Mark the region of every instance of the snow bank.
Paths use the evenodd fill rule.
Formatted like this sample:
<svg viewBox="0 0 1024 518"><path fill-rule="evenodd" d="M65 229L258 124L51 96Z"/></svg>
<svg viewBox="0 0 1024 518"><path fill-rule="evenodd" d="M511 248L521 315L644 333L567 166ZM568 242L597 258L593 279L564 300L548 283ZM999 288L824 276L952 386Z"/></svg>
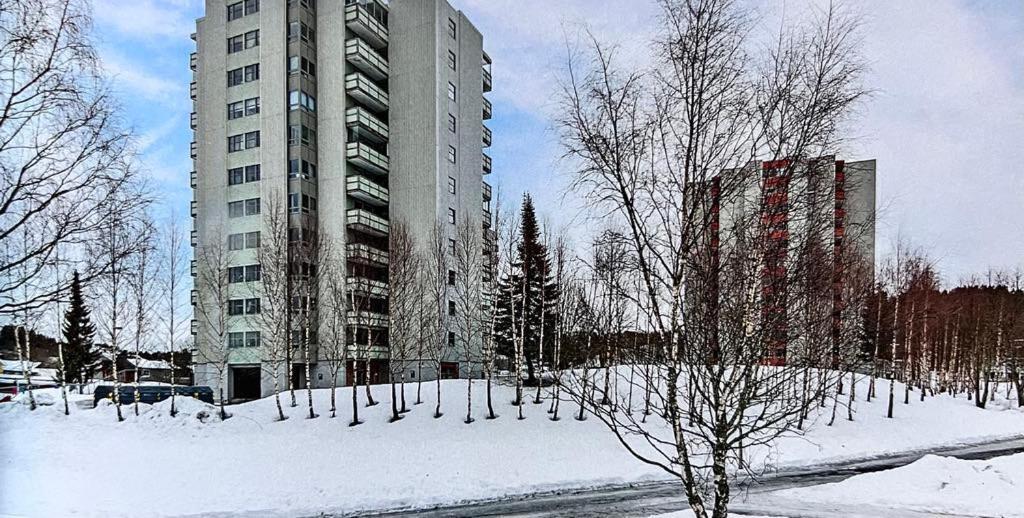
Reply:
<svg viewBox="0 0 1024 518"><path fill-rule="evenodd" d="M338 419L329 418L329 390L313 391L318 419L306 419L305 391L297 392L298 406L292 408L287 393L281 397L288 420L277 422L273 397L228 408L234 417L220 422L216 407L178 397L179 417L169 417L169 401L141 406L139 417L128 404L121 409L126 421L119 423L109 401L94 410L72 407L72 416L63 416L63 405L46 406L32 413L22 404L0 404L0 513L31 517L74 516L78 517L173 516L224 513L234 516L314 516L323 513L355 513L369 509L427 507L532 493L667 479L662 471L634 460L595 417L579 422L572 418L575 404L562 404L562 421L550 422L546 405L525 404L523 421L516 420L512 387L494 387L494 404L499 420L484 420L485 384L474 383L474 424L464 424L466 381L443 381L442 418L433 419L435 385L423 384L423 404L415 406L416 385L406 385L406 399L411 410L400 422L390 424L390 387L372 387L378 406L366 408L363 390L358 391L361 426L350 427L351 389L337 389ZM808 434L780 439L774 448L758 453L780 469L907 450L1018 436L1024 428L1024 412L998 405L982 411L963 398L935 397L923 403L897 404L895 419L885 419L885 400L859 401L855 423L840 416L834 427L827 427L829 407ZM866 394L866 385L858 387L858 394Z"/></svg>
<svg viewBox="0 0 1024 518"><path fill-rule="evenodd" d="M987 460L970 461L947 457L927 456L907 466L882 472L859 475L838 483L776 492L776 496L806 502L852 506L865 505L938 514L953 514L979 516L1024 517L1024 493L1020 486L1024 481L1024 453Z"/></svg>

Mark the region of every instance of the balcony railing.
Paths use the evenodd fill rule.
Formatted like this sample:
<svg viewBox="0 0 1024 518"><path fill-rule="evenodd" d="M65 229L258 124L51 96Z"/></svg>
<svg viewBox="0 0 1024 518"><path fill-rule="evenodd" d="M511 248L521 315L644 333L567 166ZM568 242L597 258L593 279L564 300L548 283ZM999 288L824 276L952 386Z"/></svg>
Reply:
<svg viewBox="0 0 1024 518"><path fill-rule="evenodd" d="M350 243L346 245L347 257L349 261L359 264L382 267L388 266L389 262L389 256L387 252L370 246L365 244L355 243Z"/></svg>
<svg viewBox="0 0 1024 518"><path fill-rule="evenodd" d="M198 213L198 209L197 202L196 200L192 200L190 203L190 213L192 218L193 218L197 217Z"/></svg>
<svg viewBox="0 0 1024 518"><path fill-rule="evenodd" d="M489 202L492 198L492 186L486 182L483 182L482 187L483 199Z"/></svg>
<svg viewBox="0 0 1024 518"><path fill-rule="evenodd" d="M190 174L190 187L194 189L197 187L198 182L198 178L197 171L191 171Z"/></svg>
<svg viewBox="0 0 1024 518"><path fill-rule="evenodd" d="M386 59L376 52L370 45L360 38L350 38L345 45L345 55L347 60L368 76L375 80L384 80L388 75L389 67Z"/></svg>
<svg viewBox="0 0 1024 518"><path fill-rule="evenodd" d="M196 230L192 230L190 234L190 246L194 247L198 246L198 233Z"/></svg>
<svg viewBox="0 0 1024 518"><path fill-rule="evenodd" d="M492 137L493 139L492 131L485 125L482 129L482 133L483 137L482 139L484 147L490 147L492 144Z"/></svg>
<svg viewBox="0 0 1024 518"><path fill-rule="evenodd" d="M195 130L197 127L198 118L196 112L191 112L190 115L190 129Z"/></svg>
<svg viewBox="0 0 1024 518"><path fill-rule="evenodd" d="M483 174L490 174L492 171L492 160L490 156L485 153L483 155Z"/></svg>
<svg viewBox="0 0 1024 518"><path fill-rule="evenodd" d="M346 26L376 48L382 48L387 46L388 42L388 32L387 27L376 18L362 5L357 3L346 5L345 12L345 16Z"/></svg>
<svg viewBox="0 0 1024 518"><path fill-rule="evenodd" d="M193 51L190 55L190 63L189 61L190 70L195 71L196 71L197 67L197 53Z"/></svg>
<svg viewBox="0 0 1024 518"><path fill-rule="evenodd" d="M492 76L491 71L486 68L482 68L483 75L483 91L486 93L492 91Z"/></svg>
<svg viewBox="0 0 1024 518"><path fill-rule="evenodd" d="M377 328L388 328L388 315L370 311L361 311L349 310L347 313L348 326L357 326Z"/></svg>
<svg viewBox="0 0 1024 518"><path fill-rule="evenodd" d="M348 94L359 102L376 111L384 111L388 109L389 103L389 98L388 93L376 85L368 78L360 73L352 73L345 76L345 87Z"/></svg>
<svg viewBox="0 0 1024 518"><path fill-rule="evenodd" d="M193 101L196 100L197 96L197 82L193 80L190 84L190 97Z"/></svg>
<svg viewBox="0 0 1024 518"><path fill-rule="evenodd" d="M350 142L346 144L346 159L351 163L367 171L382 175L388 173L389 165L389 160L387 156L371 148L365 144L360 142Z"/></svg>
<svg viewBox="0 0 1024 518"><path fill-rule="evenodd" d="M388 221L365 210L361 209L351 209L347 211L347 227L370 234L381 236L387 235L389 231L389 225Z"/></svg>
<svg viewBox="0 0 1024 518"><path fill-rule="evenodd" d="M348 195L370 204L382 206L386 206L389 201L389 194L388 189L370 180L363 176L349 176L346 180L346 188Z"/></svg>
<svg viewBox="0 0 1024 518"><path fill-rule="evenodd" d="M198 155L198 146L196 141L192 141L190 144L190 156L192 159L196 159Z"/></svg>
<svg viewBox="0 0 1024 518"><path fill-rule="evenodd" d="M387 141L389 133L387 124L371 114L369 111L361 107L354 107L346 110L346 126L351 129L357 137L364 137L372 142L382 143Z"/></svg>
<svg viewBox="0 0 1024 518"><path fill-rule="evenodd" d="M487 98L483 98L483 109L482 118L485 120L490 120L492 117L492 104Z"/></svg>
<svg viewBox="0 0 1024 518"><path fill-rule="evenodd" d="M360 277L349 276L347 281L351 291L357 295L375 298L387 298L389 290L387 283Z"/></svg>

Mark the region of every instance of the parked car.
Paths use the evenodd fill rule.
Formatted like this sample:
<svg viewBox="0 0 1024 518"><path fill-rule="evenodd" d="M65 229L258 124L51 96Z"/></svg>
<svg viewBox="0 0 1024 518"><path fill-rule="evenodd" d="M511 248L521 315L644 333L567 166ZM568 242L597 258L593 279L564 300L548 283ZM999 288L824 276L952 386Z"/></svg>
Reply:
<svg viewBox="0 0 1024 518"><path fill-rule="evenodd" d="M172 387L168 385L151 386L139 386L139 399L141 403L153 404L171 398ZM213 390L207 386L177 386L173 388L175 395L183 397L191 397L210 404L214 404ZM94 406L102 399L112 399L115 387L111 385L102 385L95 388L94 395ZM122 404L132 404L135 400L135 387L131 385L122 385L119 391L119 399Z"/></svg>

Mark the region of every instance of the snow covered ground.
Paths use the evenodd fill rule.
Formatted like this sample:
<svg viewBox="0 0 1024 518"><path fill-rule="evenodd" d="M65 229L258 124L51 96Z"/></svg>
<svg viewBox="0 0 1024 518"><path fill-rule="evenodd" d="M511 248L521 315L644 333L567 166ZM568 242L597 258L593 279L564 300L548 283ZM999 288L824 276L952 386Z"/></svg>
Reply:
<svg viewBox="0 0 1024 518"><path fill-rule="evenodd" d="M859 475L837 483L782 491L772 494L772 501L785 508L785 500L798 501L804 506L813 503L852 508L867 507L915 511L939 515L1024 517L1024 453L992 459L972 461L931 455L904 467L875 473Z"/></svg>
<svg viewBox="0 0 1024 518"><path fill-rule="evenodd" d="M298 393L299 406L290 408L285 394L286 422L276 422L273 398L231 407L232 418L222 423L216 417L216 409L196 401L179 399L180 415L171 419L168 402L144 407L140 417L125 407L126 422L118 423L109 404L94 410L72 406L69 418L53 391L38 398L51 403L32 413L21 403L0 404L0 515L101 517L217 514L221 516L294 516L357 512L370 509L424 507L570 488L591 487L666 479L665 474L630 457L596 418L581 422L571 418L572 404L563 405L564 420L550 422L546 405L525 405L526 420L516 420L511 387L495 387L494 394L498 420L483 420L484 384L474 383L475 423L465 425L465 381L448 381L444 382L441 419L432 419L434 386L423 384L424 404L413 406L415 386L405 388L412 411L399 423L389 423L390 407L388 386L373 387L379 406L358 409L366 424L349 428L351 390L338 388L339 418L328 418L329 389L314 392L318 419L305 419L305 392ZM827 413L805 435L782 438L771 452L762 452L778 468L788 468L862 458L893 452L1022 436L1024 413L999 400L982 411L963 398L936 397L923 403L897 404L895 420L884 419L885 399L858 403L855 423L839 418L834 427L826 427Z"/></svg>

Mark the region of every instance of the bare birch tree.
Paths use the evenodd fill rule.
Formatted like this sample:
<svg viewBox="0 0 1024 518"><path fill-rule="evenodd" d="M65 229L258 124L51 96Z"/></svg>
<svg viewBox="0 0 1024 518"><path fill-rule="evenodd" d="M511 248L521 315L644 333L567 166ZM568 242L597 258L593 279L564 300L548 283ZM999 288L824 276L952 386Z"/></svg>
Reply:
<svg viewBox="0 0 1024 518"><path fill-rule="evenodd" d="M390 373L392 408L392 422L401 419L402 414L408 412L405 396L405 385L410 353L414 351L419 334L418 325L418 309L421 303L418 282L418 277L423 266L420 253L414 236L404 220L393 218L390 223L388 276L389 282L389 331Z"/></svg>
<svg viewBox="0 0 1024 518"><path fill-rule="evenodd" d="M465 216L455 229L454 248L452 260L452 270L454 278L450 279L450 299L454 304L455 314L451 319L451 328L456 340L456 347L461 353L461 359L465 362L467 377L466 417L464 423L469 424L475 420L472 416L472 388L474 373L474 366L481 361L481 351L485 324L484 301L482 296L484 261L481 245L481 226L472 218Z"/></svg>
<svg viewBox="0 0 1024 518"><path fill-rule="evenodd" d="M222 241L215 241L198 246L195 253L197 268L194 284L199 296L195 299L194 312L197 325L198 359L206 367L212 368L217 373L218 399L219 413L221 420L226 420L229 416L225 408L227 396L225 391L228 381L227 377L232 351L228 341L229 323L229 302L231 298L231 281L228 270L232 266L233 254L226 243ZM172 255L174 239L169 228L167 237L169 246L167 253ZM169 310L168 319L169 339L173 348L174 336L170 333L172 317ZM167 272L167 288L171 287L171 274ZM168 254L168 267L174 262Z"/></svg>
<svg viewBox="0 0 1024 518"><path fill-rule="evenodd" d="M434 418L442 417L441 407L442 365L449 357L453 349L450 337L455 302L450 298L449 273L452 263L454 250L449 245L449 239L442 222L436 221L428 238L424 269L426 293L422 300L424 314L428 314L425 349L426 356L434 370L436 377L436 404Z"/></svg>

